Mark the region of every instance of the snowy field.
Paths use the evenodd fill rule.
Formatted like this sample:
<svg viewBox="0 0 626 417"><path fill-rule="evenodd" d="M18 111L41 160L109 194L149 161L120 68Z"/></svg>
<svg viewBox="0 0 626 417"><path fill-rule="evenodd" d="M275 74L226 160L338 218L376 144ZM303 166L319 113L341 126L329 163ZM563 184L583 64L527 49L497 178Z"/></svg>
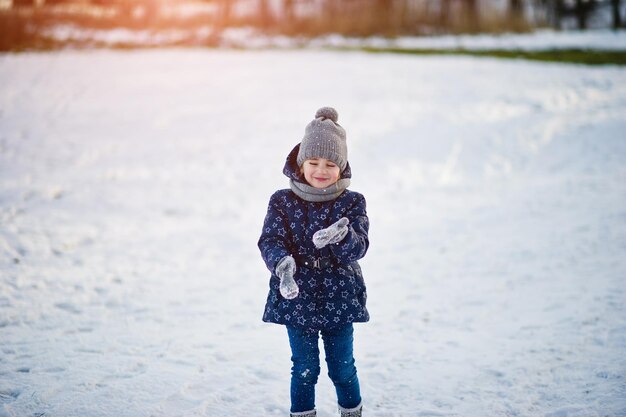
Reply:
<svg viewBox="0 0 626 417"><path fill-rule="evenodd" d="M0 55L0 417L288 416L290 356L285 328L260 322L269 278L256 246L270 194L288 183L281 173L283 162L319 106L334 105L348 133L349 157L353 170L352 189L366 194L371 225L371 248L362 265L368 287L371 322L356 326L355 350L367 417L535 417L626 417L626 71L618 66L593 67L460 57L424 57L305 51L172 50L72 52ZM319 417L336 415L335 394L323 367L317 400Z"/></svg>
<svg viewBox="0 0 626 417"><path fill-rule="evenodd" d="M403 36L392 38L376 36L361 38L350 37L334 34L312 38L265 34L250 27L225 29L220 35L218 43L219 47L251 50L258 49L294 49L305 48L309 49L354 48L433 49L443 50L460 49L475 51L494 49L499 50L511 50L534 51L573 49L623 51L626 47L626 30L557 31L545 29L527 33L504 33L500 35L478 34L471 35ZM194 45L203 45L214 36L214 28L207 26L187 30L177 29L157 31L143 30L133 30L120 28L107 30L82 28L74 25L65 24L55 26L42 32L42 36L51 41L69 45L93 44L112 47L118 46L131 47L189 44Z"/></svg>
<svg viewBox="0 0 626 417"><path fill-rule="evenodd" d="M441 50L460 49L477 51L490 49L531 51L575 49L610 50L626 50L626 31L603 30L573 31L538 30L530 33L504 33L500 35L481 34L463 35L417 36L401 36L394 38L387 38L376 36L358 38L335 35L322 36L308 40L281 36L270 36L261 34L250 28L232 28L224 31L221 43L225 46L252 48L285 48L304 47L333 48L361 48L365 47L405 49L437 49ZM60 27L49 34L51 38L60 41L91 39L97 40L105 44L113 45L122 41L129 44L142 42L141 35L125 30L84 32L72 27ZM174 40L180 39L180 34L171 33L170 37ZM202 40L202 31L195 36ZM167 40L162 38L158 41Z"/></svg>

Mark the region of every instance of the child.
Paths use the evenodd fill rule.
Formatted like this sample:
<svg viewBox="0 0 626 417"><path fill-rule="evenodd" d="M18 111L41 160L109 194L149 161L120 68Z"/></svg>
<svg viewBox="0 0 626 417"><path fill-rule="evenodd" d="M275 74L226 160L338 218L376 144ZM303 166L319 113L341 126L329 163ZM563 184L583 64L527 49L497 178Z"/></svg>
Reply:
<svg viewBox="0 0 626 417"><path fill-rule="evenodd" d="M315 386L320 372L318 338L321 333L329 375L335 386L341 417L362 417L362 408L359 383L353 357L353 322L368 322L369 316L366 306L366 290L358 260L366 254L369 245L368 236L369 224L364 196L346 189L350 185L351 171L347 159L346 133L338 123L338 114L334 108L325 107L318 110L313 121L306 127L304 138L289 154L283 172L290 180L290 189L279 190L272 195L258 245L264 260L272 275L263 321L286 325L292 353L291 402L291 416L315 417Z"/></svg>

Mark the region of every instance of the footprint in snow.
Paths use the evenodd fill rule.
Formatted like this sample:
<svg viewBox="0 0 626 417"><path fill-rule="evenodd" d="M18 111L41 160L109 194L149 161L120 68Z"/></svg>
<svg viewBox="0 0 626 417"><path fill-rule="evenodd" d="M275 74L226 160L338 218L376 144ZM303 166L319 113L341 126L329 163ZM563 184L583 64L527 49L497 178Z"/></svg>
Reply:
<svg viewBox="0 0 626 417"><path fill-rule="evenodd" d="M428 410L425 410L418 413L418 417L442 417L446 415L441 413L440 412Z"/></svg>
<svg viewBox="0 0 626 417"><path fill-rule="evenodd" d="M57 303L56 302L55 307L73 314L81 314L82 312L81 310L74 305L70 303L62 302L64 303Z"/></svg>
<svg viewBox="0 0 626 417"><path fill-rule="evenodd" d="M2 389L4 390L0 390L0 404L5 404L14 401L18 398L21 393L19 390L15 389Z"/></svg>

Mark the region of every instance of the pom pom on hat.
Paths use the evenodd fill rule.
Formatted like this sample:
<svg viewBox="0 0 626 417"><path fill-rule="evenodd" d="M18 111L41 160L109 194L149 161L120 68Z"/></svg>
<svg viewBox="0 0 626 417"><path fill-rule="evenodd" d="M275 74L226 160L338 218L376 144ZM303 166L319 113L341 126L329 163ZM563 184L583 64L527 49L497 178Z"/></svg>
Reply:
<svg viewBox="0 0 626 417"><path fill-rule="evenodd" d="M340 167L341 173L346 168L347 160L346 131L338 123L338 113L333 107L322 107L315 113L315 119L308 124L305 130L305 134L301 142L299 152L297 156L297 165L301 167L305 160L316 158L323 158L332 161Z"/></svg>
<svg viewBox="0 0 626 417"><path fill-rule="evenodd" d="M329 119L333 121L335 123L337 123L338 119L338 114L336 110L334 108L330 107L323 107L316 111L315 117L316 119L318 118Z"/></svg>

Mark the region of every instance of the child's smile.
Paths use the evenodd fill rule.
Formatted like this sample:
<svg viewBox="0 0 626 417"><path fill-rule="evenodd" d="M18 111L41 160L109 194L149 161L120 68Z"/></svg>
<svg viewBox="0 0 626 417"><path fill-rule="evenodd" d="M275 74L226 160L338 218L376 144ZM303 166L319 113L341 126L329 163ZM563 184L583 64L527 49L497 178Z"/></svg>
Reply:
<svg viewBox="0 0 626 417"><path fill-rule="evenodd" d="M334 184L339 180L340 170L336 164L329 160L322 158L316 158L314 159L309 159L304 162L302 166L302 171L307 182L312 186L319 189L327 188Z"/></svg>

